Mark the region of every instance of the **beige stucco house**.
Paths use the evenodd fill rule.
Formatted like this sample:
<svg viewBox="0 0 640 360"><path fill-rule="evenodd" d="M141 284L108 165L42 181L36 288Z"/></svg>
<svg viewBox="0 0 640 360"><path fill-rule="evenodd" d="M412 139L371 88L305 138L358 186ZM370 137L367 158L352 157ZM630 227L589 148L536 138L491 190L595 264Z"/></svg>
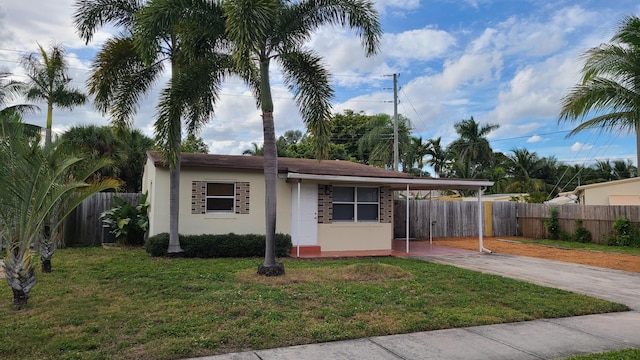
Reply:
<svg viewBox="0 0 640 360"><path fill-rule="evenodd" d="M586 205L640 205L640 177L626 179L579 186L570 192L560 193L557 197L562 197L571 196L577 199L578 203Z"/></svg>
<svg viewBox="0 0 640 360"><path fill-rule="evenodd" d="M494 183L482 180L415 178L406 174L346 161L278 158L277 207L277 232L290 234L295 249L305 254L326 251L391 250L393 235L393 207L394 191L416 189L436 190L447 189L482 189ZM182 153L181 160L179 232L183 234L265 233L265 189L262 157ZM169 231L169 169L157 153L148 152L143 177L143 192L148 191L150 225L149 236Z"/></svg>

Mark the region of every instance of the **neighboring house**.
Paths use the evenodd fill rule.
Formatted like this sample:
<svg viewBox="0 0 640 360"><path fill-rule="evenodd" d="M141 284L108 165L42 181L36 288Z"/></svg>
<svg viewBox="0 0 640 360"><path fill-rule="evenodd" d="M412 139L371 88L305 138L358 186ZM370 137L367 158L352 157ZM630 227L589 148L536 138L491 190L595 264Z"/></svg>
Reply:
<svg viewBox="0 0 640 360"><path fill-rule="evenodd" d="M640 205L640 177L633 178L578 186L572 191L558 194L558 198L568 197L577 199L578 203L586 205Z"/></svg>
<svg viewBox="0 0 640 360"><path fill-rule="evenodd" d="M290 234L295 248L304 253L316 253L330 251L391 250L393 234L393 200L395 190L409 190L483 189L494 184L483 180L415 178L410 175L347 161L278 158L277 232ZM182 153L181 160L179 233L184 234L265 233L265 188L262 157ZM169 170L158 153L148 152L143 177L143 192L148 191L149 209L149 236L169 231Z"/></svg>

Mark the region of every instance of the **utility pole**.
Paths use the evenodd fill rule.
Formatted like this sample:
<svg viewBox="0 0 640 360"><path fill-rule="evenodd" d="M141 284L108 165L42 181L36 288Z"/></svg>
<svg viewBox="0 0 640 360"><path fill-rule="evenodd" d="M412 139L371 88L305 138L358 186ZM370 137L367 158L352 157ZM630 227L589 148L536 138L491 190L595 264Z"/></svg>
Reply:
<svg viewBox="0 0 640 360"><path fill-rule="evenodd" d="M393 171L399 171L399 152L398 129L398 119L397 106L398 102L397 89L397 78L398 74L394 73L393 76L394 103L394 113L393 117L394 133L394 146L393 150L394 154L393 163Z"/></svg>

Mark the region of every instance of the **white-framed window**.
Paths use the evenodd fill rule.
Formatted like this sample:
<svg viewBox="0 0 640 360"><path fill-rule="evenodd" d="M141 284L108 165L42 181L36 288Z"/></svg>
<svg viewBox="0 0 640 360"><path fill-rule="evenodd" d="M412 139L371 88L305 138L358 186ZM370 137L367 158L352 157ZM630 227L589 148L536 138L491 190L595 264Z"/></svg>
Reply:
<svg viewBox="0 0 640 360"><path fill-rule="evenodd" d="M334 222L379 222L379 189L375 187L353 187L333 186L333 214L332 218Z"/></svg>
<svg viewBox="0 0 640 360"><path fill-rule="evenodd" d="M218 183L208 182L206 185L206 212L227 213L234 213L235 207L235 183Z"/></svg>

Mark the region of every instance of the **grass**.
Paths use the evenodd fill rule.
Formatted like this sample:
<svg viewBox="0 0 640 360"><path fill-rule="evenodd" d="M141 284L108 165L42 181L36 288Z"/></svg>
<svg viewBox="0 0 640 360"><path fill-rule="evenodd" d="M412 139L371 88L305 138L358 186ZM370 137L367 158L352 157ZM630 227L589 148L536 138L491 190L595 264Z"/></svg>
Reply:
<svg viewBox="0 0 640 360"><path fill-rule="evenodd" d="M570 357L564 360L635 360L640 359L640 349L626 349L628 350L615 351L586 355L582 355Z"/></svg>
<svg viewBox="0 0 640 360"><path fill-rule="evenodd" d="M152 258L139 249L76 248L58 250L53 259L53 274L39 274L26 310L14 311L11 302L11 292L8 286L0 286L0 359L42 358L53 359L171 359L318 342L438 329L628 310L626 306L563 291L495 276L417 260L390 258L340 260L305 260L283 259L287 273L284 277L266 278L254 274L261 259L178 259Z"/></svg>
<svg viewBox="0 0 640 360"><path fill-rule="evenodd" d="M538 239L518 239L514 241L531 244L536 244L555 247L586 250L602 252L623 254L640 255L640 248L624 246L610 246L601 244L589 243L584 243L558 240Z"/></svg>

